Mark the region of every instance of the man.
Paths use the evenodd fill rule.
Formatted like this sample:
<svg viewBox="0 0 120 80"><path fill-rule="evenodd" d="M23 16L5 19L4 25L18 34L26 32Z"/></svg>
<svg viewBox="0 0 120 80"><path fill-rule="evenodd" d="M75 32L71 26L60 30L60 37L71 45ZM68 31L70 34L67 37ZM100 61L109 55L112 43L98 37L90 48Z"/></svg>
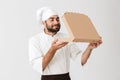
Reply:
<svg viewBox="0 0 120 80"><path fill-rule="evenodd" d="M30 61L32 64L34 69L41 73L41 80L71 80L69 74L70 59L73 59L73 61L80 52L81 52L75 44L76 43L70 42L62 42L58 40L58 38L65 37L65 34L59 32L60 28L60 22L59 17L57 13L51 9L47 7L44 7L37 11L38 18L37 16L39 22L42 24L44 28L43 32L40 33L35 36L32 37L29 41L29 51ZM99 41L96 43L90 43L83 54L82 55L81 60L81 64L84 65L87 61L93 49L99 46L99 45L103 42Z"/></svg>

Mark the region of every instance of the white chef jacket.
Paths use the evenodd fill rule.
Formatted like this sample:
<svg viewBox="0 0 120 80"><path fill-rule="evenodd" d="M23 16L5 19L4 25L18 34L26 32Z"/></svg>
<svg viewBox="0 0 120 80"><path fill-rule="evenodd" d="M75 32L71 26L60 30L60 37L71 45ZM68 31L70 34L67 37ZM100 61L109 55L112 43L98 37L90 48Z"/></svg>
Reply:
<svg viewBox="0 0 120 80"><path fill-rule="evenodd" d="M43 72L42 69L42 60L45 54L47 53L51 46L51 43L55 40L53 39L66 37L64 33L61 33L59 32L53 36L45 34L44 30L43 32L40 33L36 35L29 39L29 60L33 67L36 71L41 73L41 75L48 75L57 74L61 74L69 72L70 64L70 58L72 58L74 60L76 57L81 51L82 50L78 49L77 45L75 43L71 42L69 43L65 46L57 50L54 56L50 62L47 66Z"/></svg>

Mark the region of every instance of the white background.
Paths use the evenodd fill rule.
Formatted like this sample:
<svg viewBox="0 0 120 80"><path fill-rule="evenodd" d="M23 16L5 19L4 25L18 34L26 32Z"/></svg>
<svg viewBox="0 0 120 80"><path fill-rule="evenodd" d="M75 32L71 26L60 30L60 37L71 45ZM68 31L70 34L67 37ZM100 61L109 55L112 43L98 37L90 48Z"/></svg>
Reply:
<svg viewBox="0 0 120 80"><path fill-rule="evenodd" d="M69 11L80 12L85 14L89 16L98 32L102 37L103 41L103 43L101 46L94 50L86 65L82 67L80 64L79 58L77 61L71 61L71 68L70 73L72 80L120 80L120 53L119 48L120 42L120 5L119 7L120 1L118 0L1 0L0 3L0 80L40 80L40 74L35 71L34 71L29 63L28 58L28 39L36 34L40 32L40 26L38 26L36 19L36 10L41 7L44 6L51 6L55 8L60 14L61 16L64 12ZM84 46L79 44L78 44L83 50L84 52ZM65 32L66 31L64 27L62 27L61 31Z"/></svg>

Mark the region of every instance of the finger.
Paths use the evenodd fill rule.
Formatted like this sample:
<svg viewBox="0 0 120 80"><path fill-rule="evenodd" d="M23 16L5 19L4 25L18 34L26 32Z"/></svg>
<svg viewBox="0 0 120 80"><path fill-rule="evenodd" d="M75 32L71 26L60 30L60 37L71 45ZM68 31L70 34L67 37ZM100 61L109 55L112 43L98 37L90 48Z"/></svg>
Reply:
<svg viewBox="0 0 120 80"><path fill-rule="evenodd" d="M63 42L64 44L68 44L68 42Z"/></svg>
<svg viewBox="0 0 120 80"><path fill-rule="evenodd" d="M99 45L96 43L94 43L94 46L97 47Z"/></svg>
<svg viewBox="0 0 120 80"><path fill-rule="evenodd" d="M95 44L93 43L88 44L92 46Z"/></svg>
<svg viewBox="0 0 120 80"><path fill-rule="evenodd" d="M101 39L100 44L102 44L103 43Z"/></svg>
<svg viewBox="0 0 120 80"><path fill-rule="evenodd" d="M98 43L101 44L102 44L102 40L99 40Z"/></svg>
<svg viewBox="0 0 120 80"><path fill-rule="evenodd" d="M67 42L62 42L62 43L58 45L65 45L69 43Z"/></svg>
<svg viewBox="0 0 120 80"><path fill-rule="evenodd" d="M66 43L58 45L59 48L63 47L68 44Z"/></svg>
<svg viewBox="0 0 120 80"><path fill-rule="evenodd" d="M97 44L96 47L97 47L101 44L99 42L95 43Z"/></svg>
<svg viewBox="0 0 120 80"><path fill-rule="evenodd" d="M69 43L67 42L62 42L57 45L61 45L59 46L64 45L65 45Z"/></svg>
<svg viewBox="0 0 120 80"><path fill-rule="evenodd" d="M100 38L101 39L102 39L101 35Z"/></svg>

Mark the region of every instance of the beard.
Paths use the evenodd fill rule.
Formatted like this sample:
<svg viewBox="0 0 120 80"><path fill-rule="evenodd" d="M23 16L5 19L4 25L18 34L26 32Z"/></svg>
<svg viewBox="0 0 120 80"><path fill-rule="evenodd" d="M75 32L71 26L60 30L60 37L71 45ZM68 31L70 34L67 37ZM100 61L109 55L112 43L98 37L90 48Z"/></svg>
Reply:
<svg viewBox="0 0 120 80"><path fill-rule="evenodd" d="M55 33L59 31L60 29L60 24L58 24L51 26L46 23L46 27L49 32Z"/></svg>

